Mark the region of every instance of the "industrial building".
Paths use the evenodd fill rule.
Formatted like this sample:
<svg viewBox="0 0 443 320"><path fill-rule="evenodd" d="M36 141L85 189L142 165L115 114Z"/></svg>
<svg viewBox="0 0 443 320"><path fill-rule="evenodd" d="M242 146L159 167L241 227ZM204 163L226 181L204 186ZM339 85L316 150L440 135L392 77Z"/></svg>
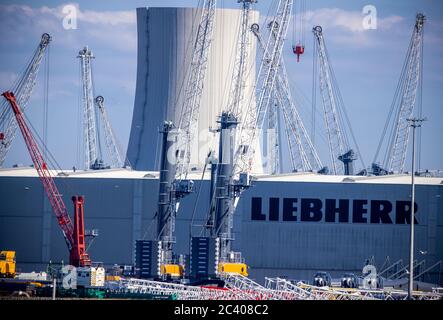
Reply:
<svg viewBox="0 0 443 320"><path fill-rule="evenodd" d="M252 188L245 192L235 214L235 245L243 254L250 267L250 277L261 282L268 276L282 276L295 279L310 279L317 270L329 271L334 276L340 276L347 271L360 272L367 260L373 259L379 269L388 257L392 264L402 259L406 265L408 257L409 226L401 215L409 210L406 201L410 201L410 177L405 175L382 177L325 176L308 173L258 177ZM91 257L108 265L133 263L135 239L152 239L155 234L155 226L156 198L158 186L158 172L119 170L105 170L97 172L68 172L66 177L56 178L66 203L70 205L70 196L75 192L85 196L86 226L99 229L99 236L94 241L90 249ZM25 271L45 269L47 261L59 262L68 258L62 235L52 213L36 173L32 168L0 169L0 199L3 204L0 211L0 245L17 251L18 267ZM417 195L416 256L418 261L425 260L428 267L443 259L443 219L441 213L443 209L443 179L418 177L417 182ZM194 205L198 208L193 222L192 235L199 235L208 210L209 181L207 176L201 183L199 174L194 174L193 178L197 189L202 185L202 193L197 204L195 193L182 202L176 223L177 253L188 254L190 227ZM312 204L303 204L303 199L314 199L314 203L321 203L317 217L305 210ZM325 210L327 199L335 200L335 215L332 223L328 214L332 209ZM442 279L438 267L426 276L426 281ZM375 217L380 210L386 213L390 220ZM376 208L373 200L391 207L386 212L378 203ZM311 217L311 221L301 221L302 216Z"/></svg>
<svg viewBox="0 0 443 320"><path fill-rule="evenodd" d="M100 137L96 127L97 107L101 111L109 154L119 155L114 137L104 109L104 98L94 96L91 66L92 53L87 46L80 51L84 112L84 144L86 159L85 170L50 170L23 119L19 105L31 95L19 92L17 102L11 91L5 94L24 136L34 167L0 168L0 248L17 252L17 271L44 270L48 264L73 261L66 250L66 239L70 253L79 242L69 239L84 234L84 226L69 229L71 209L65 210L64 203L69 206L73 195L85 196L85 227L99 234L89 244L84 262L91 266L89 256L109 269L115 265L134 265L136 240L152 240L159 250L154 253L158 270L153 280L184 279L183 263L176 262L178 255L189 255L193 237L207 236L217 243L205 261L215 276L244 293L270 279L303 280L308 283L319 270L338 278L347 273L364 274L363 267L372 264L383 278L402 281L407 275L411 216L415 211L415 280L443 285L443 181L441 177L415 176L415 201L411 206L411 176L404 170L410 127L406 120L413 112L419 77L424 15L418 14L406 62L411 76L402 78L405 98L400 104L387 157L389 166L373 163L371 173L365 169L355 175L353 163L360 156L355 141L351 142L343 125L343 104L327 53L322 27L317 26L313 29L318 57L320 92L322 96L331 163L323 165L292 99L287 74L281 57L294 1L279 1L277 12L267 25L268 31L259 30L259 13L252 9L253 0L241 0L242 10L215 9L215 1L206 0L202 8L137 8L138 49L136 85L132 124L125 162L120 155L112 166L106 166L101 154ZM267 129L277 129L279 137L266 147L271 160L262 157L259 141L264 121ZM292 173L279 174L282 157L280 142L284 135L287 141ZM142 290L157 286L147 280L125 279L118 284L126 289ZM74 225L83 214L76 203ZM305 47L293 46L294 53L299 58ZM237 287L228 281L232 280L251 284ZM39 65L44 51L40 43L39 61L30 66ZM1 140L12 141L6 130ZM271 162L271 175L263 167ZM179 284L164 282L164 288ZM233 267L234 272L226 272L226 265ZM291 290L299 295L301 286ZM8 149L0 146L4 156ZM273 292L288 293L277 288ZM295 285L287 280L286 286Z"/></svg>

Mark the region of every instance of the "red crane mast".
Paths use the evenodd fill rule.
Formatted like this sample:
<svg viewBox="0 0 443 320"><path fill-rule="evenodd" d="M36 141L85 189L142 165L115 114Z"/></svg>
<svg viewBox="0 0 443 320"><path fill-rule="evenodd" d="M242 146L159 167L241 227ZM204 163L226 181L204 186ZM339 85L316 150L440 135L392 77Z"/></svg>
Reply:
<svg viewBox="0 0 443 320"><path fill-rule="evenodd" d="M62 231L70 252L70 264L74 266L91 266L91 261L86 251L84 224L84 212L83 208L84 200L82 196L75 196L72 198L74 205L74 223L73 223L60 193L35 140L30 130L27 125L23 115L13 92L7 91L2 94L9 103L13 111L35 168L37 170L39 177L52 208L56 216L59 225Z"/></svg>

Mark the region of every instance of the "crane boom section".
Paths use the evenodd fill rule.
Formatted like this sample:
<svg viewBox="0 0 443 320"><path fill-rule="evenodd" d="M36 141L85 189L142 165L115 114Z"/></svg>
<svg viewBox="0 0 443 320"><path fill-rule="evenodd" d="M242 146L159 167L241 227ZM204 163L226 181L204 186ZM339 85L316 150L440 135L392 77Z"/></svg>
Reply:
<svg viewBox="0 0 443 320"><path fill-rule="evenodd" d="M406 73L402 78L404 82L400 85L402 89L400 99L400 104L395 125L395 132L389 152L387 167L390 172L403 172L406 158L410 127L406 120L412 116L414 108L416 102L417 92L421 74L421 67L423 36L425 16L419 13L416 18L416 23L414 29L408 54L406 67L405 71Z"/></svg>
<svg viewBox="0 0 443 320"><path fill-rule="evenodd" d="M342 172L338 162L338 157L346 152L347 147L346 147L342 129L340 125L340 121L337 106L337 98L335 95L336 90L333 86L332 74L330 64L328 58L324 39L322 29L320 26L315 26L313 30L316 42L318 56L320 68L319 76L320 78L320 90L322 98L324 113L325 124L327 130L328 142L332 166L333 174L338 174Z"/></svg>
<svg viewBox="0 0 443 320"><path fill-rule="evenodd" d="M288 27L293 5L293 0L280 0L278 6L277 14L269 24L271 31L266 44L266 52L269 52L270 61L266 61L262 58L257 78L256 89L258 86L256 106L254 103L254 99L250 99L248 107L241 121L240 135L239 142L236 149L234 163L234 173L238 174L241 172L251 172L254 153L254 149L253 144L257 135L263 124L264 118L272 96L276 77L281 59L283 46Z"/></svg>
<svg viewBox="0 0 443 320"><path fill-rule="evenodd" d="M87 46L79 52L78 58L80 59L82 90L82 97L84 117L84 145L86 149L85 154L85 170L91 169L98 156L97 143L98 145L98 139L96 123L96 116L94 106L94 100L91 59L95 58Z"/></svg>
<svg viewBox="0 0 443 320"><path fill-rule="evenodd" d="M105 141L108 152L111 162L113 168L120 168L124 166L124 159L122 155L118 146L117 140L113 131L105 108L103 96L98 96L95 100L97 104L102 119L102 123L104 131L105 137Z"/></svg>
<svg viewBox="0 0 443 320"><path fill-rule="evenodd" d="M246 77L247 69L246 71L248 56L248 47L250 43L250 15L252 4L256 2L256 0L241 0L238 2L242 2L242 8L240 16L240 33L238 38L236 59L234 65L233 77L231 83L231 91L228 104L227 111L231 114L238 116L240 111L240 105L243 100Z"/></svg>
<svg viewBox="0 0 443 320"><path fill-rule="evenodd" d="M196 128L206 72L208 64L209 51L212 39L215 21L216 0L205 0L199 25L193 48L190 69L184 93L184 102L180 116L178 129L180 133L178 144L178 153L176 161L176 172L175 176L180 179L186 177L189 167L191 155L191 145L193 141L194 132Z"/></svg>
<svg viewBox="0 0 443 320"><path fill-rule="evenodd" d="M288 142L291 164L293 171L299 171L322 170L323 166L316 150L305 128L298 111L293 101L289 85L286 69L283 58L282 59L276 81L275 89L275 93L278 103L282 110L285 121L286 134ZM258 45L262 52L264 60L269 61L270 59L267 51L266 53L264 42L259 31L258 25L252 25L252 31L257 39Z"/></svg>
<svg viewBox="0 0 443 320"><path fill-rule="evenodd" d="M74 226L68 212L61 195L52 177L45 161L31 132L26 123L22 112L13 93L9 91L7 91L2 94L8 101L12 109L24 139L35 168L43 185L46 194L49 200L51 206L56 216L59 225L62 230L69 249L71 249L74 242L73 233L74 235Z"/></svg>
<svg viewBox="0 0 443 320"><path fill-rule="evenodd" d="M36 84L36 79L42 60L50 42L51 38L49 34L45 33L41 36L41 40L31 60L24 72L20 78L13 87L13 92L15 92L17 102L21 107L23 112L24 112L33 90ZM13 113L10 108L3 107L0 113L0 133L2 137L0 140L0 166L2 166L5 160L7 154L15 137L15 133L18 125L16 121Z"/></svg>

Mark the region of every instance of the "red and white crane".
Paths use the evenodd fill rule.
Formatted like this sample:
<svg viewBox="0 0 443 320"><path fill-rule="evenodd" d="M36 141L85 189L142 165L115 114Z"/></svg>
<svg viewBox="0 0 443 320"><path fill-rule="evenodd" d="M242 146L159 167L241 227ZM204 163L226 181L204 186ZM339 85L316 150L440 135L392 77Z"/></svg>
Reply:
<svg viewBox="0 0 443 320"><path fill-rule="evenodd" d="M81 195L72 197L74 205L74 223L71 219L61 194L57 187L45 160L26 122L23 114L17 102L15 95L11 91L7 91L2 94L9 103L14 114L24 139L35 168L38 174L53 211L55 214L59 225L62 231L68 247L70 254L69 258L70 264L76 267L91 266L91 261L86 249L84 222L84 199Z"/></svg>

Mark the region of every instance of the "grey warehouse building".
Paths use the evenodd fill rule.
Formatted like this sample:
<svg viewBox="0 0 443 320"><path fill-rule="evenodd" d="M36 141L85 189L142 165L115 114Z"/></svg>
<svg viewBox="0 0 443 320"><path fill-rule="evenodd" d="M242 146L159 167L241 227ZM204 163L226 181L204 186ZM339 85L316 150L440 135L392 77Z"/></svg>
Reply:
<svg viewBox="0 0 443 320"><path fill-rule="evenodd" d="M311 173L271 176L258 176L252 188L246 191L239 203L234 219L235 249L241 251L250 268L249 272L252 278L263 281L265 276L281 276L293 279L310 279L317 270L328 271L334 276L339 276L346 272L360 272L366 261L371 260L379 269L387 259L392 262L402 259L407 265L409 250L410 177L405 175L378 177L323 176ZM90 247L90 253L94 261L101 262L108 266L115 264L133 264L134 242L138 239L154 239L158 181L158 173L120 169L89 172L67 172L65 176L56 178L66 203L70 205L70 195L81 194L85 196L85 216L87 229L99 229L99 236ZM33 168L0 169L0 248L17 251L18 266L22 271L43 270L50 260L54 262L67 261L68 253L63 237L44 193L36 172ZM442 178L417 177L416 196L416 256L418 261L429 267L443 259L443 184ZM208 177L200 181L200 174L193 174L190 178L194 179L197 190L202 189L197 203L197 192L183 200L176 225L176 252L185 254L189 252L190 233L198 235L207 216L209 204L209 184ZM439 268L428 272L424 281L441 283ZM196 215L192 221L194 207Z"/></svg>

